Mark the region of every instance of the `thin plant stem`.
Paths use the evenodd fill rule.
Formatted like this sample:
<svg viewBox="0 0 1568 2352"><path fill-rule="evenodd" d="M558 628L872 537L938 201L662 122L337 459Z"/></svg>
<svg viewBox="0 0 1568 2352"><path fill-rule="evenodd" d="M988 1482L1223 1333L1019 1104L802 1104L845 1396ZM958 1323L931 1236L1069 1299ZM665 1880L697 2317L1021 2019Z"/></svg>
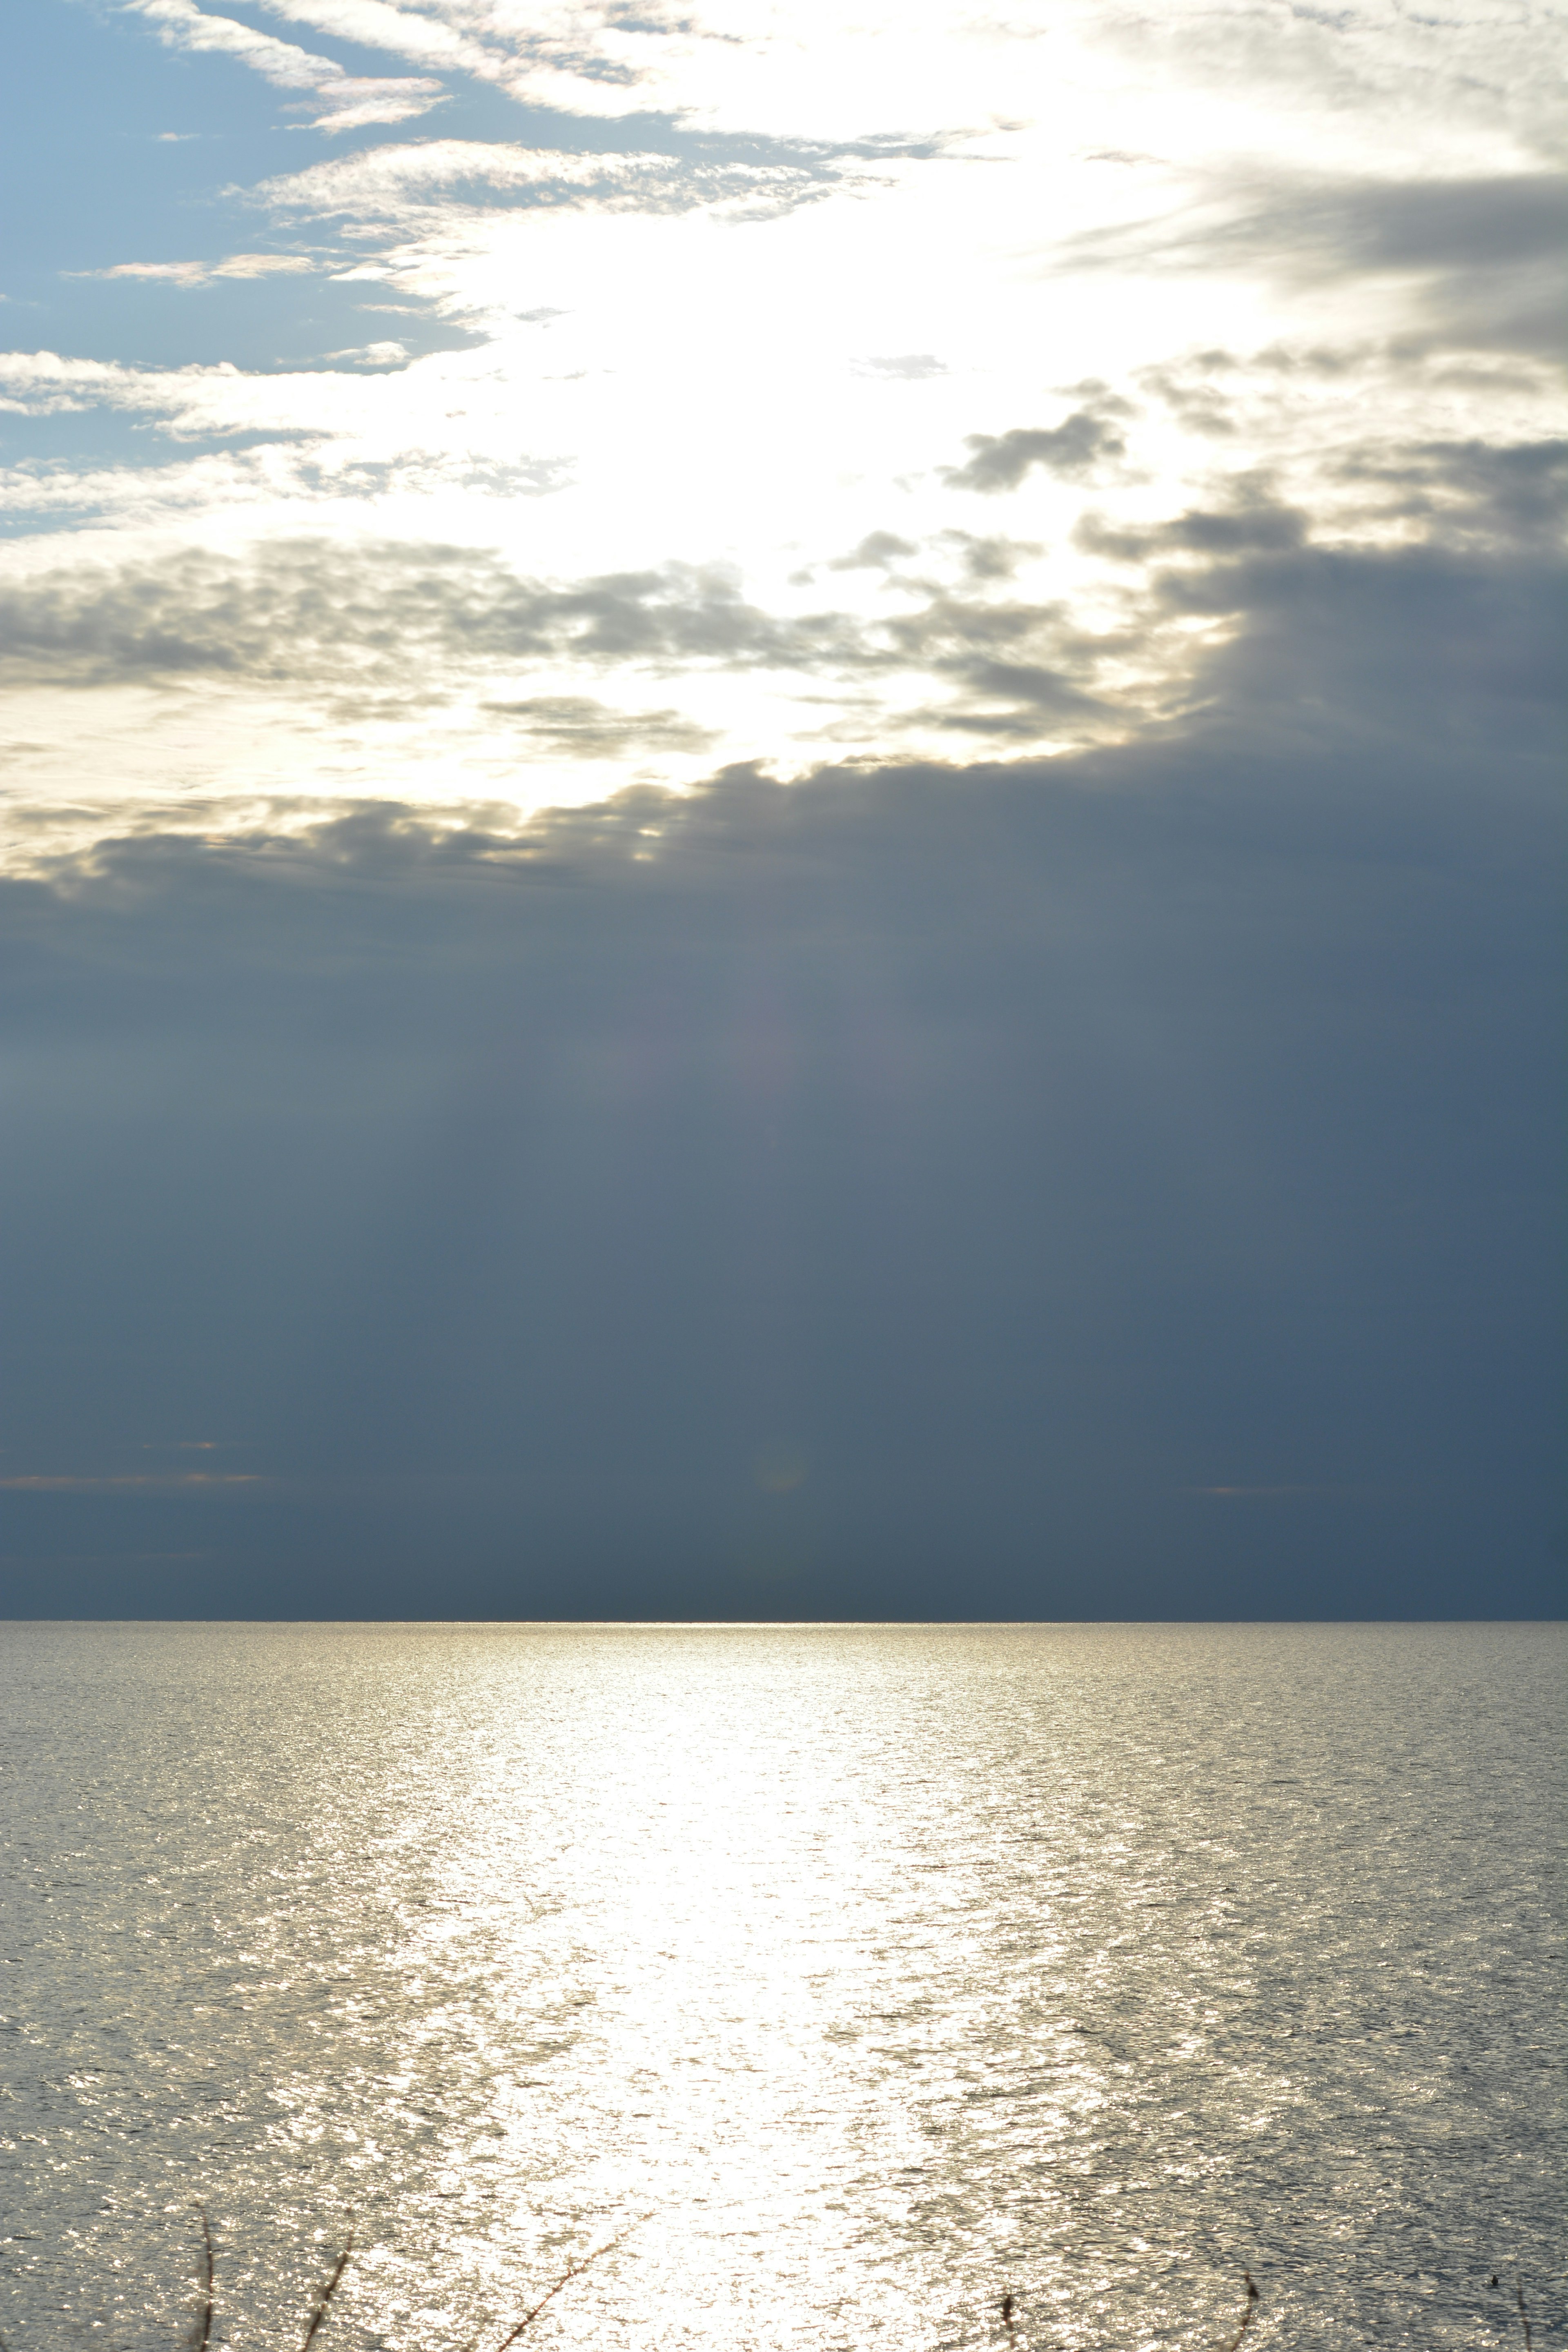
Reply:
<svg viewBox="0 0 1568 2352"><path fill-rule="evenodd" d="M1247 2293L1247 2301L1240 2323L1234 2336L1228 2338L1220 2352L1237 2352L1255 2315L1259 2300L1259 2293L1249 2271L1243 2272Z"/></svg>
<svg viewBox="0 0 1568 2352"><path fill-rule="evenodd" d="M569 2263L565 2271L530 2310L514 2325L497 2348L497 2352L507 2352L557 2294L606 2253L622 2242L628 2231L591 2252L581 2261Z"/></svg>
<svg viewBox="0 0 1568 2352"><path fill-rule="evenodd" d="M1516 2282L1516 2297L1524 2337L1525 2352L1531 2352L1531 2329L1526 2308L1521 2284Z"/></svg>
<svg viewBox="0 0 1568 2352"><path fill-rule="evenodd" d="M207 2352L211 2338L215 2309L215 2254L209 2220L205 2205L198 2201L196 2207L202 2227L205 2263L204 2302L200 2316L199 2333L193 2336L195 2352Z"/></svg>
<svg viewBox="0 0 1568 2352"><path fill-rule="evenodd" d="M301 2352L308 2352L327 2315L329 2307L342 2278L353 2249L354 2241L353 2217L351 2216L347 2240L332 2271L322 2290L309 2324L302 2344Z"/></svg>

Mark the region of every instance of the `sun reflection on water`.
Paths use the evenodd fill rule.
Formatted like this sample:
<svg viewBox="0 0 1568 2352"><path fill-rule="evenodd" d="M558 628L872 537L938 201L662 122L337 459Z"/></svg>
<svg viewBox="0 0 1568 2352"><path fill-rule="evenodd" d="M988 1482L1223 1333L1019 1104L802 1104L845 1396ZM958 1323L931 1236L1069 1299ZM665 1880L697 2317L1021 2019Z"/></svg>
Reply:
<svg viewBox="0 0 1568 2352"><path fill-rule="evenodd" d="M1505 2059L1512 2036L1550 2032L1549 1758L1516 1694L1556 1673L1562 1643L1532 1628L162 1628L10 1629L4 1644L12 1741L33 1758L12 1858L20 1984L10 2164L19 2227L0 2315L10 2345L165 2344L171 2292L194 2276L192 2198L214 2212L226 2336L237 2348L284 2343L354 2208L360 2248L330 2322L340 2343L430 2352L502 2331L574 2262L604 2249L540 2316L538 2335L595 2347L1209 2344L1236 2306L1244 2262L1267 2288L1255 2341L1329 2346L1352 2321L1390 2345L1478 2340L1469 2260L1522 2251L1548 2278L1551 2166L1544 2126ZM1508 1686L1515 1730L1456 1697ZM1467 1828L1489 1822L1484 1868Z"/></svg>

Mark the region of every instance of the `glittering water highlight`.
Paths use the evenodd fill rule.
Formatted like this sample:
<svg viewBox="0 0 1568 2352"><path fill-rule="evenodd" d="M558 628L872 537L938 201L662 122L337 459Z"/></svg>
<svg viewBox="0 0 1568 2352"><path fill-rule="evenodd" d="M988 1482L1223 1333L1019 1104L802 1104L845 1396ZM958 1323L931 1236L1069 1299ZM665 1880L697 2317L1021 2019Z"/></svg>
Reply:
<svg viewBox="0 0 1568 2352"><path fill-rule="evenodd" d="M221 2343L291 2347L353 2210L359 2247L320 2345L414 2352L496 2339L574 2259L616 2242L535 2324L539 2346L784 2347L1212 2346L1237 2324L1244 2264L1263 2290L1248 2347L1474 2346L1520 2339L1511 2284L1525 2281L1538 2347L1563 2341L1563 1627L605 1627L10 1626L0 1629L5 1784L1 2326L11 2347L174 2347L195 2310L199 2197L214 2218Z"/></svg>

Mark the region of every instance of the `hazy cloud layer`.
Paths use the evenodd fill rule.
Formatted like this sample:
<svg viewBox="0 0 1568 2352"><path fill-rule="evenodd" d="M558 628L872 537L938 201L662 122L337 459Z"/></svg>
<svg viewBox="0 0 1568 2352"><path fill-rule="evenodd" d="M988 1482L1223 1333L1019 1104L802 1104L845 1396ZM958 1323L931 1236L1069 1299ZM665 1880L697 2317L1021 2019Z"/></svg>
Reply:
<svg viewBox="0 0 1568 2352"><path fill-rule="evenodd" d="M37 16L41 101L0 155L26 249L0 289L14 350L0 352L1 1056L11 1114L1 1135L0 1605L25 1610L786 1614L1508 1612L1556 1606L1550 1394L1562 716L1561 12L1479 0L1436 29L1389 0L1336 9L1062 0L1047 27L978 6L590 0L264 0L261 14L151 0Z"/></svg>
<svg viewBox="0 0 1568 2352"><path fill-rule="evenodd" d="M1248 89L1341 114L1402 108L1434 121L1468 121L1548 148L1559 142L1563 75L1551 41L1552 12L1484 5L1447 17L1439 39L1392 0L1370 0L1318 18L1255 0L1219 12L1179 0L1158 10L1067 0L1052 19L1053 43L1030 43L987 7L953 5L935 21L880 4L849 17L816 0L706 0L701 7L643 5L631 14L614 0L539 0L526 10L440 0L394 7L377 0L290 0L272 12L324 37L360 43L427 68L460 68L525 102L610 117L654 108L770 128L781 117L835 134L847 122L858 131L986 118L975 102L994 95L998 33L1013 32L1008 83L1021 115L1032 112L1079 44L1127 62L1155 90Z"/></svg>
<svg viewBox="0 0 1568 2352"><path fill-rule="evenodd" d="M1073 540L1104 579L1091 626L1084 601L1042 596L1038 544L948 530L923 544L876 530L768 608L732 566L676 564L563 581L528 579L486 548L307 539L265 542L244 558L192 550L138 563L60 564L0 591L0 685L14 694L139 688L189 698L274 695L351 726L445 712L469 735L515 740L516 726L570 758L697 758L721 737L702 697L717 680L766 679L816 718L830 708L862 732L937 740L956 734L1021 745L1120 737L1223 691L1250 699L1265 646L1274 709L1312 709L1318 731L1353 730L1370 696L1398 729L1405 694L1516 696L1522 724L1548 688L1551 605L1567 473L1562 445L1459 443L1352 448L1338 460L1339 494L1360 535L1314 535L1310 516L1258 478L1231 478L1224 501L1136 523L1088 508ZM1041 459L1020 443L1098 449L1101 425L1077 415L1063 426L982 444L973 461L1024 472Z"/></svg>
<svg viewBox="0 0 1568 2352"><path fill-rule="evenodd" d="M1556 1214L1558 736L1504 673L1537 583L1523 574L1343 567L1327 582L1268 551L1240 553L1255 599L1251 631L1217 657L1211 715L1156 743L1042 765L827 773L792 788L737 771L686 799L647 790L518 828L504 809L438 821L393 803L203 842L149 833L5 886L8 1455L5 1505L9 1606L581 1613L1503 1613L1553 1605L1550 1239ZM221 1442L213 1467L254 1487L128 1488L171 1440ZM1392 602L1409 651L1397 675L1359 641ZM784 1491L756 1474L784 1447L806 1472ZM594 725L592 710L532 706L526 724Z"/></svg>
<svg viewBox="0 0 1568 2352"><path fill-rule="evenodd" d="M1291 282L1341 287L1360 278L1414 279L1418 308L1405 340L1564 356L1563 316L1568 300L1568 183L1561 173L1534 173L1458 179L1295 179L1284 173L1271 182L1241 182L1193 208L1131 227L1095 233L1082 242L1078 258L1095 267L1123 269L1135 261L1194 271L1223 266L1259 267Z"/></svg>

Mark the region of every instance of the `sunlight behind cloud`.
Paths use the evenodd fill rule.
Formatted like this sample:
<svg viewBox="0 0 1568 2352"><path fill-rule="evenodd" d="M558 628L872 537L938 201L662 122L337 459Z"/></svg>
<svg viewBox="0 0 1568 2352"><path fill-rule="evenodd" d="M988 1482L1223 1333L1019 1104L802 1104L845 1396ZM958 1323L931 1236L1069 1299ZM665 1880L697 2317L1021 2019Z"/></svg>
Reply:
<svg viewBox="0 0 1568 2352"><path fill-rule="evenodd" d="M681 785L737 760L795 775L822 760L1052 752L1128 735L1176 711L1226 614L1173 595L1149 533L1193 510L1289 505L1324 545L1396 543L1413 514L1349 490L1382 450L1459 442L1482 417L1527 441L1550 428L1548 180L1537 171L1518 16L1482 8L1437 49L1395 7L1370 7L1335 37L1259 6L1144 21L1070 6L1042 26L951 5L860 14L750 5L626 19L609 6L394 8L364 0L274 8L290 27L557 109L527 137L382 137L230 186L223 199L247 225L225 255L122 251L93 271L115 298L340 302L313 356L266 365L0 353L0 408L29 429L122 420L121 455L79 462L14 458L5 483L20 527L5 553L9 725L28 824L214 798L364 792L541 806L643 781ZM307 95L321 129L391 121L459 85L363 79L337 60L175 0L142 0L160 38ZM607 148L593 121L633 113L639 139Z"/></svg>

